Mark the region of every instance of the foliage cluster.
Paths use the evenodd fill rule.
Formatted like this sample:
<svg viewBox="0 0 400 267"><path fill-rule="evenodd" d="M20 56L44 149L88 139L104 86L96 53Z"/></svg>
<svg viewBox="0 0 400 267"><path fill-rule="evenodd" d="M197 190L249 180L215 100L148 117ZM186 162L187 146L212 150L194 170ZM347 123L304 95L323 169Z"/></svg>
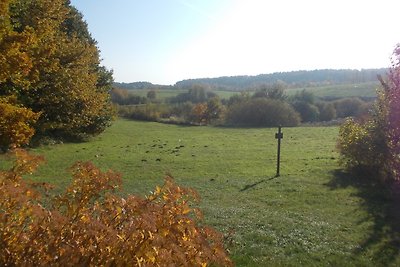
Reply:
<svg viewBox="0 0 400 267"><path fill-rule="evenodd" d="M40 115L40 113L35 113L29 109L19 106L16 102L15 97L0 97L0 150L6 150L12 147L17 147L28 144L35 131L33 127Z"/></svg>
<svg viewBox="0 0 400 267"><path fill-rule="evenodd" d="M144 104L148 102L148 100L146 97L142 97L134 94L129 93L129 91L125 89L115 88L113 88L110 92L111 99L112 103L119 105L135 105Z"/></svg>
<svg viewBox="0 0 400 267"><path fill-rule="evenodd" d="M333 104L335 108L337 117L340 118L354 117L358 117L367 114L369 110L372 107L367 103L360 99L355 97L350 97L352 98L345 98L333 101Z"/></svg>
<svg viewBox="0 0 400 267"><path fill-rule="evenodd" d="M51 134L79 137L83 135L94 135L103 131L109 124L112 118L112 113L108 91L112 82L112 74L100 65L99 52L95 41L90 35L80 13L70 5L69 1L57 0L53 1L43 0L16 0L10 1L2 1L0 19L0 48L2 52L0 58L0 97L15 96L17 106L29 109L33 112L42 114L33 125L37 134L44 135Z"/></svg>
<svg viewBox="0 0 400 267"><path fill-rule="evenodd" d="M198 199L197 193L190 189L179 187L169 177L165 181L164 186L156 188L151 194L144 198L130 195L125 198L120 197L116 191L120 188L121 176L113 171L102 172L90 162L78 162L71 168L73 179L71 184L64 193L55 198L49 198L50 186L46 184L33 184L25 181L21 176L33 172L43 160L43 157L33 156L18 148L15 152L15 164L10 170L0 172L0 208L2 212L0 219L0 266L123 266L127 265L142 266L206 266L213 264L227 266L232 265L223 246L221 235L209 227L201 226L198 222L201 217L200 211L191 207L190 202Z"/></svg>
<svg viewBox="0 0 400 267"><path fill-rule="evenodd" d="M168 101L171 103L178 103L191 102L196 104L199 103L203 103L212 98L217 97L217 95L213 92L209 90L206 86L199 84L193 84L189 90L188 88L188 92L179 94L175 97L172 98Z"/></svg>
<svg viewBox="0 0 400 267"><path fill-rule="evenodd" d="M344 124L340 127L338 142L338 148L341 154L341 164L345 166L347 169L360 175L366 175L369 177L377 177L383 179L387 178L388 170L387 161L388 149L384 132L379 126L381 126L375 120L369 119L366 121L357 121L351 118L346 120Z"/></svg>
<svg viewBox="0 0 400 267"><path fill-rule="evenodd" d="M359 117L367 114L370 108L370 104L356 97L344 98L331 101L318 101L313 93L303 90L298 92L293 96L289 99L291 104L294 108L301 115L302 122L306 122L329 121L338 118Z"/></svg>
<svg viewBox="0 0 400 267"><path fill-rule="evenodd" d="M342 161L348 169L357 169L367 173L373 170L376 177L382 180L400 180L400 144L399 146L400 134L399 120L400 114L399 109L400 103L400 45L394 50L392 66L386 81L381 77L382 88L378 92L378 96L371 116L363 121L357 122L349 120L341 127L338 143L339 150L341 154Z"/></svg>
<svg viewBox="0 0 400 267"><path fill-rule="evenodd" d="M300 122L300 117L289 104L280 100L261 98L255 98L248 101L234 104L228 108L226 119L228 123L236 125L251 126L262 126L271 127L279 125L286 126L297 126Z"/></svg>

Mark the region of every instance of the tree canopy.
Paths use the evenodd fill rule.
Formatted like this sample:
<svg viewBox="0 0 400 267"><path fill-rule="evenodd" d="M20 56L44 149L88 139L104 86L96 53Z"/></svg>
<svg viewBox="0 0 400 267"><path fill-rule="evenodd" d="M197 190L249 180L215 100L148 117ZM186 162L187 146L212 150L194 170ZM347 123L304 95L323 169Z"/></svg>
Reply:
<svg viewBox="0 0 400 267"><path fill-rule="evenodd" d="M6 0L0 6L0 48L2 52L0 58L0 96L4 97L12 95L16 98L16 103L40 115L38 120L34 127L37 133L48 135L68 136L78 137L97 134L103 131L112 119L112 112L109 99L109 92L112 82L112 73L100 65L99 52L95 41L91 36L81 14L66 0Z"/></svg>

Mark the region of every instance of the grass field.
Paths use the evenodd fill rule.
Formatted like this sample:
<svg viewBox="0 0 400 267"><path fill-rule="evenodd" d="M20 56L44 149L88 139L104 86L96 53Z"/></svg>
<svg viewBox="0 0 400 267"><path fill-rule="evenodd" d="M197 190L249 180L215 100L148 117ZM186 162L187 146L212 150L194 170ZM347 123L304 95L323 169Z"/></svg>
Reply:
<svg viewBox="0 0 400 267"><path fill-rule="evenodd" d="M316 97L329 98L359 97L372 98L376 97L376 90L379 86L379 82L367 82L369 83L351 84L338 85L324 86L313 87L290 89L286 90L286 95L293 95L297 92L299 92L304 89L309 92L312 92Z"/></svg>
<svg viewBox="0 0 400 267"><path fill-rule="evenodd" d="M237 266L400 266L399 250L400 238L397 227L399 220L393 214L393 206L383 188L370 187L340 171L337 163L338 155L335 149L338 127L303 127L283 129L281 175L275 178L276 168L276 141L274 137L276 129L248 128L187 127L154 123L119 120L103 134L87 143L65 144L36 148L33 152L45 155L47 162L32 179L49 181L61 188L68 183L66 168L78 160L91 160L103 169L113 169L123 173L125 192L145 195L157 185L162 183L164 175L168 173L174 176L178 184L195 188L202 197L200 206L205 216L205 221L227 235L227 246ZM3 160L0 167L6 166Z"/></svg>

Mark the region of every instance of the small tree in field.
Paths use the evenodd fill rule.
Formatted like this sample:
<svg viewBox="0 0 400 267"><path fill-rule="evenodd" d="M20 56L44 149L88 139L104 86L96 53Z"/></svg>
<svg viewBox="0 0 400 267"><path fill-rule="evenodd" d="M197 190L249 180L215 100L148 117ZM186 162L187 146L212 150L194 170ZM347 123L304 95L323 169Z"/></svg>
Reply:
<svg viewBox="0 0 400 267"><path fill-rule="evenodd" d="M192 108L190 116L190 120L193 122L200 123L198 124L206 123L207 121L207 104L205 103L199 103L195 105Z"/></svg>
<svg viewBox="0 0 400 267"><path fill-rule="evenodd" d="M147 98L151 100L157 99L156 98L156 92L155 90L151 90L147 92Z"/></svg>
<svg viewBox="0 0 400 267"><path fill-rule="evenodd" d="M218 120L219 119L223 116L224 112L224 106L223 106L219 97L213 97L208 100L206 104L206 110L205 115L206 123L210 123L214 120Z"/></svg>

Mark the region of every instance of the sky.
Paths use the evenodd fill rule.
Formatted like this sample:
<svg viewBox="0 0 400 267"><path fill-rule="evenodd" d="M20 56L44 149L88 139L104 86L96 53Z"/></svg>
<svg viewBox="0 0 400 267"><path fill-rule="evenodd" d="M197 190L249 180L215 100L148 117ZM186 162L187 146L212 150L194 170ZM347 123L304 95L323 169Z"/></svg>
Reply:
<svg viewBox="0 0 400 267"><path fill-rule="evenodd" d="M71 0L72 4L82 13L92 35L97 41L101 52L102 64L113 70L115 82L147 81L156 84L172 85L184 79L242 75L254 75L288 71L323 69L357 69L389 67L391 54L400 39L399 15L400 1L394 0L202 0Z"/></svg>

